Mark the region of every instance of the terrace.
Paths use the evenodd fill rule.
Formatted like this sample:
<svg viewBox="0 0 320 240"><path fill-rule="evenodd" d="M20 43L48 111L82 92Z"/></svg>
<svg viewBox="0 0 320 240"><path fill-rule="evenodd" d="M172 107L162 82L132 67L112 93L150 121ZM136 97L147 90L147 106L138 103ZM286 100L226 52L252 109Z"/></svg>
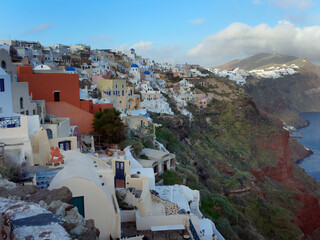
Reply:
<svg viewBox="0 0 320 240"><path fill-rule="evenodd" d="M21 127L21 124L20 117L18 116L14 117L4 117L0 118L0 128L10 128Z"/></svg>

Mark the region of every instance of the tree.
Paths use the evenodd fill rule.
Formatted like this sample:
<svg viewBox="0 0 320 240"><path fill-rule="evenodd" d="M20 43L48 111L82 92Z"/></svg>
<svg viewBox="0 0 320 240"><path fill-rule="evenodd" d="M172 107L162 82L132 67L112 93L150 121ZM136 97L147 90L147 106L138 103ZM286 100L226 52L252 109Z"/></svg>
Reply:
<svg viewBox="0 0 320 240"><path fill-rule="evenodd" d="M119 116L120 116L120 112L113 108L111 109L104 109L103 111L95 113L94 118L93 124L94 134L100 135L101 137L100 139L105 143L118 143L122 140L124 139L125 126L124 125Z"/></svg>

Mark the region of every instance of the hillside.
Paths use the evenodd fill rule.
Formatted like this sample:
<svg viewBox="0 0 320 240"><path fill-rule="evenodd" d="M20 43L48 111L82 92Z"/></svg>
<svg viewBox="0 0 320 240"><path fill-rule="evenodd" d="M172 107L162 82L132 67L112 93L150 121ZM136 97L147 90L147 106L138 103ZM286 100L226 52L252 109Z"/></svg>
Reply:
<svg viewBox="0 0 320 240"><path fill-rule="evenodd" d="M182 116L152 116L155 123L161 123L163 127L156 129L157 139L165 145L169 151L176 153L178 164L177 172L165 173L164 182L169 184L182 183L184 178L191 188L200 189L202 201L202 211L214 221L219 231L227 239L300 239L303 235L315 240L320 226L320 207L318 201L320 197L320 185L294 163L290 146L294 145L294 157L298 158L300 145L295 142L291 143L288 132L282 129L282 124L265 113L260 112L250 97L232 84L223 83L223 81L215 80L224 85L224 89L230 89L221 93L226 98L231 97L220 101L214 96L208 108L202 111L190 104L189 109L195 117L190 126L187 119ZM211 86L206 91L217 94L216 86Z"/></svg>
<svg viewBox="0 0 320 240"><path fill-rule="evenodd" d="M320 66L314 64L304 58L297 58L290 56L261 53L245 59L240 60L236 60L220 66L223 69L232 69L237 67L256 72L261 69L268 70L283 66L296 66L295 73L280 76L275 78L269 77L250 76L246 78L246 83L244 87L246 91L253 99L259 108L281 119L286 125L290 125L298 128L308 125L306 121L299 117L299 113L304 112L316 112L320 111Z"/></svg>
<svg viewBox="0 0 320 240"><path fill-rule="evenodd" d="M260 53L244 59L240 59L234 60L228 63L218 66L218 68L225 70L230 70L238 67L245 70L262 69L269 67L271 65L278 65L287 64L285 63L293 62L298 59L298 58L291 56L282 55L278 54Z"/></svg>

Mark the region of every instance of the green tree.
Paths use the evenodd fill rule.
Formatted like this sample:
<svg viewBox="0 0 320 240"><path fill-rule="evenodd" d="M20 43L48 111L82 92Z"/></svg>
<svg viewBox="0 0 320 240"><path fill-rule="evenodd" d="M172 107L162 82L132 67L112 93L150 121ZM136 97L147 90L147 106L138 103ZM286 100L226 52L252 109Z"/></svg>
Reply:
<svg viewBox="0 0 320 240"><path fill-rule="evenodd" d="M123 123L120 118L120 112L113 108L111 109L104 109L103 111L95 113L94 118L93 124L94 134L100 135L102 137L99 139L105 143L118 143L122 140L124 139L125 127Z"/></svg>

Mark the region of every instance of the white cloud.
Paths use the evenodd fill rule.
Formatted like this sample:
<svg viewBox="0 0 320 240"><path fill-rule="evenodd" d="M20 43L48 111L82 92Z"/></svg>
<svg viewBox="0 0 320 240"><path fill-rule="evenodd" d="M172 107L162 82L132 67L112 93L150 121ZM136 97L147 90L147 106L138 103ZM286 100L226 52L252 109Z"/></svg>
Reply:
<svg viewBox="0 0 320 240"><path fill-rule="evenodd" d="M205 23L206 19L205 21L205 18L201 18L197 19L189 20L190 23L194 25L199 25Z"/></svg>
<svg viewBox="0 0 320 240"><path fill-rule="evenodd" d="M254 27L241 23L233 23L225 29L212 36L207 37L195 47L188 52L187 57L193 62L197 62L205 66L215 66L231 60L249 56L263 52L276 53L296 56L299 57L306 57L315 62L320 62L320 45L318 44L320 41L320 26L315 26L300 28L285 20L279 22L276 26L272 27L265 24L261 24Z"/></svg>
<svg viewBox="0 0 320 240"><path fill-rule="evenodd" d="M252 3L257 5L261 4L261 0L253 0Z"/></svg>
<svg viewBox="0 0 320 240"><path fill-rule="evenodd" d="M154 44L154 42L146 41L140 41L140 42L135 44L130 47L133 48L137 51L147 51L151 50L151 49Z"/></svg>
<svg viewBox="0 0 320 240"><path fill-rule="evenodd" d="M43 24L39 24L39 25L34 27L30 29L25 33L28 35L30 35L43 32L49 29L54 27L54 25L49 23L45 23Z"/></svg>
<svg viewBox="0 0 320 240"><path fill-rule="evenodd" d="M302 10L305 10L310 7L313 3L313 1L311 0L268 0L270 3L278 7L286 9L294 8Z"/></svg>

